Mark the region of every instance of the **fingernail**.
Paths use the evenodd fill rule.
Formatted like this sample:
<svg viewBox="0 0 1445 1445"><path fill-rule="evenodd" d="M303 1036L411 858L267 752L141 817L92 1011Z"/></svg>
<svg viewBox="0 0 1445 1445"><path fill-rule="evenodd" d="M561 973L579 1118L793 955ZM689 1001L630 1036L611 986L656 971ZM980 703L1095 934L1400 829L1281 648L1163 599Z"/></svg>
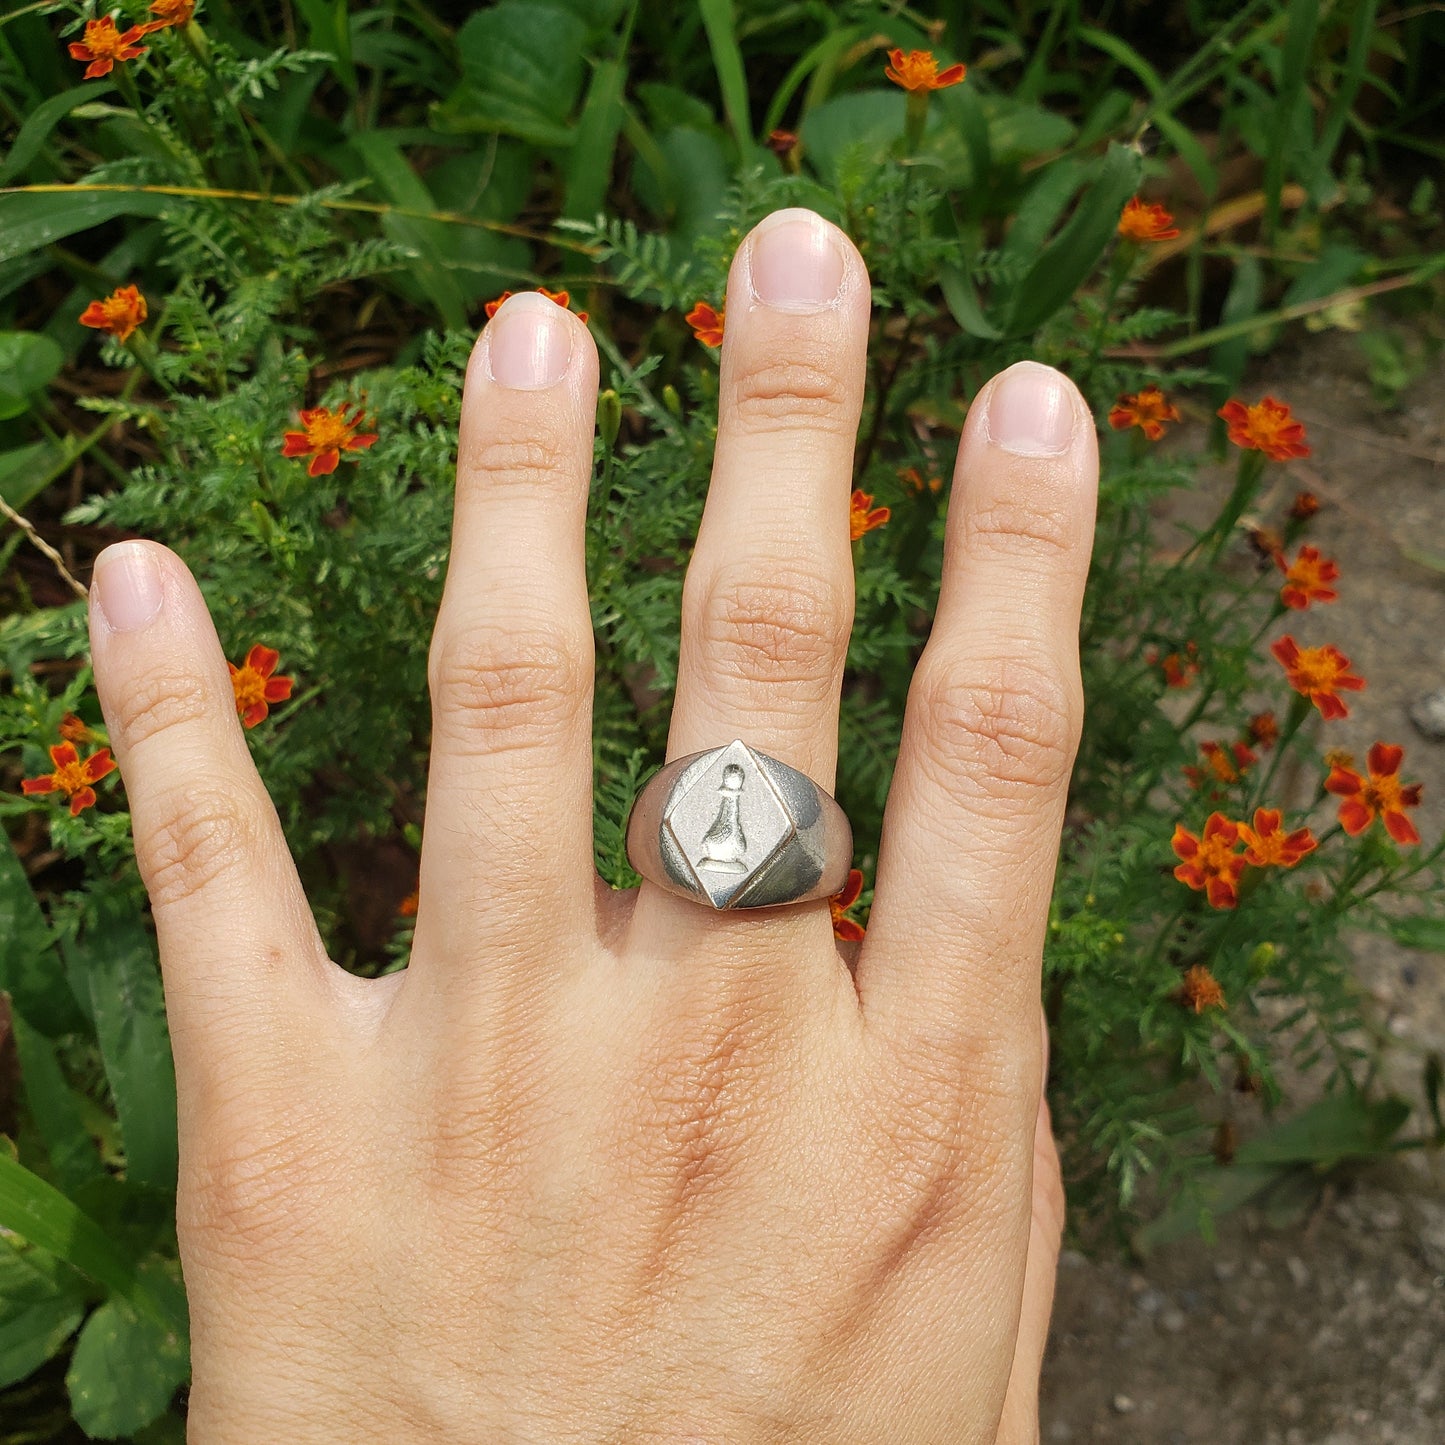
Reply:
<svg viewBox="0 0 1445 1445"><path fill-rule="evenodd" d="M509 298L496 313L487 327L488 369L492 379L509 388L531 390L546 388L556 383L567 369L572 347L572 324L565 311L553 301L535 292L524 292Z"/></svg>
<svg viewBox="0 0 1445 1445"><path fill-rule="evenodd" d="M109 627L116 632L138 631L148 625L158 613L164 600L160 570L152 550L140 542L123 542L106 548L97 558L92 583L98 607Z"/></svg>
<svg viewBox="0 0 1445 1445"><path fill-rule="evenodd" d="M996 382L988 399L985 423L988 438L1001 449L1022 456L1058 455L1069 448L1077 419L1069 386L1061 374L1049 367L1030 361L1022 361L1007 369Z"/></svg>
<svg viewBox="0 0 1445 1445"><path fill-rule="evenodd" d="M804 313L820 310L837 302L841 293L845 270L844 256L836 230L815 213L799 207L773 213L754 232L750 247L751 287L757 300L779 310Z"/></svg>

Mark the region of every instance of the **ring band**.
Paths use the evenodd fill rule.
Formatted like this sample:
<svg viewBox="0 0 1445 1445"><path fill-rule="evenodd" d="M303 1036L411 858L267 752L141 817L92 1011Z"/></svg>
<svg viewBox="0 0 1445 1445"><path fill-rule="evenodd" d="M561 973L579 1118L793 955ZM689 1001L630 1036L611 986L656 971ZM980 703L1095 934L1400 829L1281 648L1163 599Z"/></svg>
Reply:
<svg viewBox="0 0 1445 1445"><path fill-rule="evenodd" d="M664 766L640 791L628 816L626 850L633 869L657 886L715 910L766 907L830 897L841 891L848 875L852 851L851 825L839 804L806 775L736 739L729 744L683 757Z"/></svg>

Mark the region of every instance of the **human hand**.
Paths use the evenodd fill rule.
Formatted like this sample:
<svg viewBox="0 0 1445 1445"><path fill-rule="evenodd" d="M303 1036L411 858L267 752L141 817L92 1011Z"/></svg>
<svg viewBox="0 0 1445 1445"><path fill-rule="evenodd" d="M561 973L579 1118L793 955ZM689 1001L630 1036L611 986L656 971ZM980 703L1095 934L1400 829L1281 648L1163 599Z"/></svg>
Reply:
<svg viewBox="0 0 1445 1445"><path fill-rule="evenodd" d="M430 655L433 734L419 908L409 969L372 981L330 963L237 718L227 666L197 586L176 555L153 543L119 543L98 559L90 622L97 686L133 813L136 848L158 929L180 1104L179 1238L193 1325L192 1445L333 1442L933 1442L1032 1441L1064 1201L1045 1103L1039 964L1071 760L1081 720L1077 632L1098 473L1094 429L1083 400L1056 372L1023 362L974 399L954 476L937 618L909 696L868 934L851 968L837 951L826 902L720 915L654 887L613 894L593 871L590 718L593 642L583 561L598 359L584 325L548 300L525 294L504 304L473 352L463 403L452 558ZM769 216L741 246L730 276L715 470L683 597L682 648L669 758L740 738L833 787L838 702L853 601L847 496L864 383L870 292L861 258L840 232L804 211Z"/></svg>

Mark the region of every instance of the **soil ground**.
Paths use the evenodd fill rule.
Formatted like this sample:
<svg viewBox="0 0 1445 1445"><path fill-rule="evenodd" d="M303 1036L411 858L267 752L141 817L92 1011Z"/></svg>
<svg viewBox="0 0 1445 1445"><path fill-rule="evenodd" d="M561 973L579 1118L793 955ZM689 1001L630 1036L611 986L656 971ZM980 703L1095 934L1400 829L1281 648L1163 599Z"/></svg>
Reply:
<svg viewBox="0 0 1445 1445"><path fill-rule="evenodd" d="M1318 1193L1285 1214L1247 1209L1222 1221L1214 1248L1198 1240L1166 1247L1142 1264L1063 1255L1043 1391L1042 1441L1171 1445L1441 1445L1445 1440L1445 1150L1418 1151L1322 1180ZM1445 573L1411 559L1423 553L1445 560L1445 367L1438 360L1391 411L1373 402L1362 354L1351 338L1337 333L1273 355L1246 392L1285 398L1308 426L1313 457L1282 470L1276 496L1260 510L1277 515L1298 489L1313 489L1325 503L1309 538L1341 563L1340 602L1291 619L1289 628L1304 646L1334 641L1369 681L1335 740L1361 757L1376 738L1406 746L1406 774L1426 786L1416 821L1428 841L1445 829L1445 743L1422 738L1407 716L1413 701L1445 685ZM1445 957L1409 951L1372 935L1359 938L1355 952L1368 1022L1384 1045L1383 1081L1415 1105L1406 1133L1423 1129L1422 1068L1429 1051L1445 1053ZM1319 1091L1301 1079L1287 1104L1302 1109Z"/></svg>

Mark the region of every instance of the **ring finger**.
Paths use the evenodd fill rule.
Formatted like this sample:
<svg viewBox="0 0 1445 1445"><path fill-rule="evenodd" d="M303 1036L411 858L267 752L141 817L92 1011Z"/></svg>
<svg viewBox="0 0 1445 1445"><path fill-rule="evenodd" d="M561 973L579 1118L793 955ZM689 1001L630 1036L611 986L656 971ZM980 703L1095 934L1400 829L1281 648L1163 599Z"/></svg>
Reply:
<svg viewBox="0 0 1445 1445"><path fill-rule="evenodd" d="M848 504L854 449L863 392L870 295L863 259L842 231L808 210L792 209L767 216L740 247L729 276L716 455L704 515L684 587L679 675L668 743L668 760L740 738L831 788L836 765L838 700L854 604ZM712 922L699 906L644 883L632 924L633 939L652 957L687 949L698 927ZM827 908L821 901L787 913L804 930L827 930ZM774 937L782 918L769 910L757 920ZM741 935L748 930L742 915L732 915L728 928Z"/></svg>

